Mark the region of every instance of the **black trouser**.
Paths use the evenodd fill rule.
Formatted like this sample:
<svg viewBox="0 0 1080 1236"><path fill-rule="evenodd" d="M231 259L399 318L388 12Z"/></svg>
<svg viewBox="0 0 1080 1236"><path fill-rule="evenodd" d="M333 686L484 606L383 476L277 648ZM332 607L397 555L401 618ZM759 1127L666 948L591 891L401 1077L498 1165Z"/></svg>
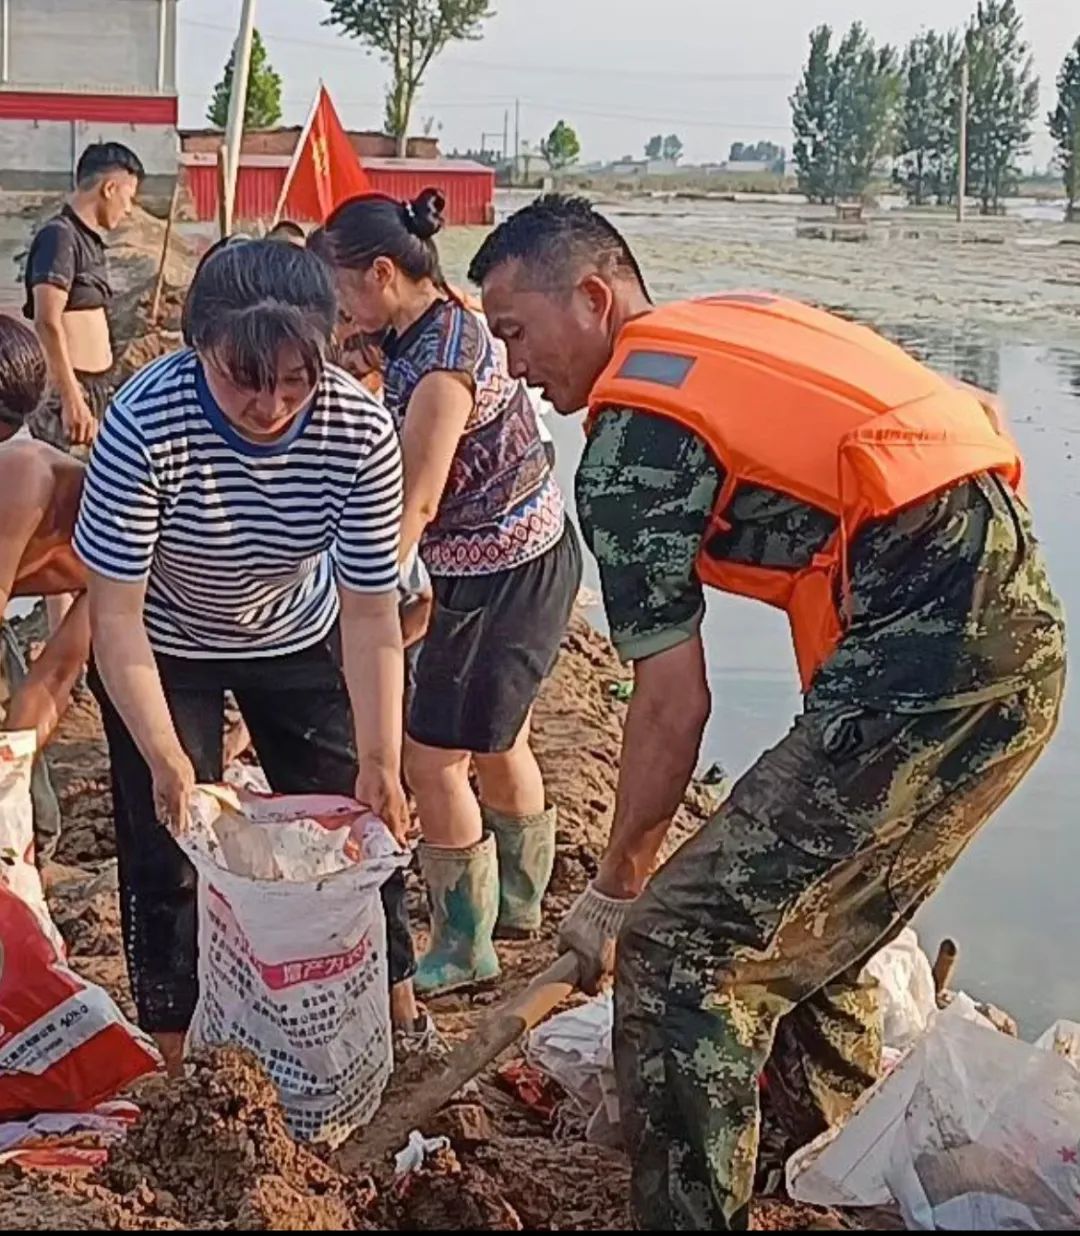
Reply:
<svg viewBox="0 0 1080 1236"><path fill-rule="evenodd" d="M221 780L224 692L232 690L270 785L278 793L354 794L357 767L351 711L341 669L337 635L295 655L250 659L199 660L158 655L157 664L173 723L200 783ZM89 683L100 704L109 748L119 873L122 927L130 981L140 1025L151 1033L186 1031L197 1000L196 876L193 868L169 833L156 822L150 772L93 666ZM390 985L411 977L416 967L401 871L381 888L387 925Z"/></svg>

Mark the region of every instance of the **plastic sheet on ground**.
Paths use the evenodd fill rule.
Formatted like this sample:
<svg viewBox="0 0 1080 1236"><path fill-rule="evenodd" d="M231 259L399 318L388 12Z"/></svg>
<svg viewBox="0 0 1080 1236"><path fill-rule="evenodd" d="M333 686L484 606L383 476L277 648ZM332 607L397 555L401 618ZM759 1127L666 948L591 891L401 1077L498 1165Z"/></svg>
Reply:
<svg viewBox="0 0 1080 1236"><path fill-rule="evenodd" d="M919 945L918 937L913 929L907 927L893 942L878 952L866 966L866 972L877 979L883 1019L884 1045L889 1053L903 1053L924 1033L937 1011L935 987L930 961Z"/></svg>
<svg viewBox="0 0 1080 1236"><path fill-rule="evenodd" d="M579 1108L590 1116L589 1139L608 1145L618 1134L618 1103L614 1080L612 1049L613 1003L610 993L603 993L591 1000L554 1016L532 1031L528 1040L526 1054L529 1062L560 1084Z"/></svg>
<svg viewBox="0 0 1080 1236"><path fill-rule="evenodd" d="M0 1164L13 1163L24 1169L55 1170L71 1170L88 1169L102 1165L107 1159L110 1148L125 1137L128 1129L139 1116L139 1108L128 1101L116 1100L100 1104L90 1111L78 1113L42 1113L25 1120L0 1123Z"/></svg>
<svg viewBox="0 0 1080 1236"><path fill-rule="evenodd" d="M795 1200L821 1206L864 1207L898 1204L907 1227L918 1230L1060 1230L1080 1227L1080 1072L1067 1058L1068 1032L1059 1030L1056 1039L1066 1045L1065 1055L996 1032L962 996L931 1021L930 1027L896 1068L862 1100L840 1132L827 1134L793 1156L787 1170L788 1189ZM1052 1030L1046 1037L1049 1048L1056 1040Z"/></svg>

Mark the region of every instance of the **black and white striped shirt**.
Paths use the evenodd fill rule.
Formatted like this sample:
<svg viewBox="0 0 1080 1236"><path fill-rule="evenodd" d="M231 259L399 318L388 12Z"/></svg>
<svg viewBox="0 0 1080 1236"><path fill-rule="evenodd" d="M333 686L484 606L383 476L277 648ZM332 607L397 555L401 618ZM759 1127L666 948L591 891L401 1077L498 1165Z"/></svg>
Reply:
<svg viewBox="0 0 1080 1236"><path fill-rule="evenodd" d="M312 646L327 635L338 616L337 584L364 593L392 592L399 582L397 561L402 503L402 473L398 440L389 412L341 369L326 367L310 405L286 435L270 444L253 444L239 435L214 401L195 353L187 350L157 360L130 380L117 394L104 419L90 461L74 541L77 554L94 572L119 581L147 581L145 624L154 651L190 658L227 658L285 655Z"/></svg>

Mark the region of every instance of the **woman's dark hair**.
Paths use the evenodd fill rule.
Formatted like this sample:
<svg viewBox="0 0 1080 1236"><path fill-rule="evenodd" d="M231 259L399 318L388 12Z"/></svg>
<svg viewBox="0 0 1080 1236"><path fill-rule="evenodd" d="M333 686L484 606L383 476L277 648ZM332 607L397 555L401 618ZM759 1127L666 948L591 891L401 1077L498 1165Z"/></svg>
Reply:
<svg viewBox="0 0 1080 1236"><path fill-rule="evenodd" d="M0 423L20 427L41 402L46 390L47 376L45 356L35 332L20 321L8 315L0 314Z"/></svg>
<svg viewBox="0 0 1080 1236"><path fill-rule="evenodd" d="M278 358L283 347L296 347L312 382L316 381L329 350L336 319L336 301L330 277L323 263L305 249L275 241L235 237L219 243L204 255L189 290L181 320L185 343L211 358L237 386L251 390L273 390L277 381Z"/></svg>
<svg viewBox="0 0 1080 1236"><path fill-rule="evenodd" d="M444 224L445 197L438 189L427 188L410 202L401 202L384 195L370 194L352 198L338 207L327 220L316 243L318 253L334 265L350 269L366 270L380 257L388 258L411 280L429 279L441 287L445 286L437 249L433 240Z"/></svg>

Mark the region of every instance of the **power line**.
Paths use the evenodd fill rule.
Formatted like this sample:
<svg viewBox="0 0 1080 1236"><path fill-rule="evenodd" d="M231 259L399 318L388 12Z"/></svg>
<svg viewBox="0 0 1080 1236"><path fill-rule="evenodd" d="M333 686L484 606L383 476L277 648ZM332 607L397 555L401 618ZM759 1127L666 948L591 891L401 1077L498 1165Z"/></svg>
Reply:
<svg viewBox="0 0 1080 1236"><path fill-rule="evenodd" d="M527 73L547 75L598 75L625 78L648 78L740 83L772 81L790 83L793 75L785 73L721 73L650 69L626 69L593 65L586 66L540 65L533 63L514 63L473 59L457 64L451 59L441 63L469 70L482 68L498 72ZM339 40L335 41L313 39L302 36L277 33L260 27L260 33L265 40L315 48L324 51L370 55L368 49ZM226 25L190 18L180 17L180 25L235 34L232 28Z"/></svg>

